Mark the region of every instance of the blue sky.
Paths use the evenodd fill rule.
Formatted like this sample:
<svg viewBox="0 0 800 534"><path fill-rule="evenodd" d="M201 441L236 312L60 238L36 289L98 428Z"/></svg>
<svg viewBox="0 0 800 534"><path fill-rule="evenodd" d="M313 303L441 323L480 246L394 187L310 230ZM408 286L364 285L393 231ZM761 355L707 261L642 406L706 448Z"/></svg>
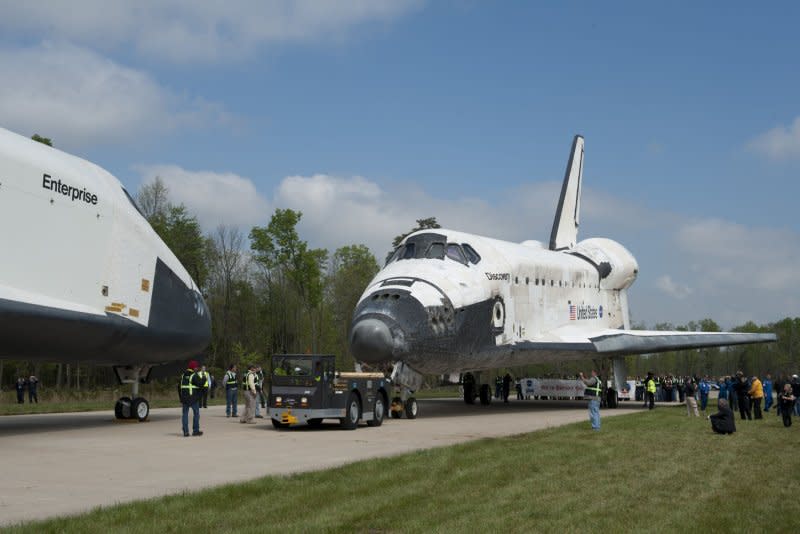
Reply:
<svg viewBox="0 0 800 534"><path fill-rule="evenodd" d="M364 242L381 257L392 237L412 226L415 218L434 215L446 226L511 240L547 239L572 135L586 136L585 193L581 236L608 236L628 246L640 261L641 276L630 292L635 321L680 323L710 315L728 327L750 318L764 322L796 314L800 299L793 268L800 258L800 229L795 214L800 165L799 38L796 30L800 7L796 2L750 3L533 2L421 1L184 2L177 0L137 4L96 0L25 3L0 0L0 66L7 74L0 90L0 125L26 135L36 132L53 137L57 146L101 164L133 190L157 174L165 178L176 200L186 203L208 231L223 223L248 228L266 222L275 206L304 210L303 235L314 245L330 248Z"/></svg>

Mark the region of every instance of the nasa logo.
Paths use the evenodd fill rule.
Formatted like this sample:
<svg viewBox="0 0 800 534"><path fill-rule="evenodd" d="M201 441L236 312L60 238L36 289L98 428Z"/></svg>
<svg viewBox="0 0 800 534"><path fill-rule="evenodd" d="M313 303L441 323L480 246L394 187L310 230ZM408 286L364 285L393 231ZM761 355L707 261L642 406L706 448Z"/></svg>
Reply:
<svg viewBox="0 0 800 534"><path fill-rule="evenodd" d="M510 274L508 273L492 273L486 272L485 275L487 276L488 280L494 280L509 281L510 279Z"/></svg>

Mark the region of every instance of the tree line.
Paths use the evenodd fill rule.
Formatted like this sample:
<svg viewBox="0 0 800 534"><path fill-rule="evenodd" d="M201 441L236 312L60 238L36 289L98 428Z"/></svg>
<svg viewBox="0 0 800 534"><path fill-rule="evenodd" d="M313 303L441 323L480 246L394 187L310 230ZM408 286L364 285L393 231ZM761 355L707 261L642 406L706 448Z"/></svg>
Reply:
<svg viewBox="0 0 800 534"><path fill-rule="evenodd" d="M364 244L345 245L333 251L310 247L297 231L303 212L288 209L276 209L264 226L252 226L247 235L237 227L221 225L205 235L197 218L183 205L171 201L168 188L159 176L142 186L136 196L140 211L193 277L204 295L212 317L212 335L210 345L201 357L219 375L229 363L267 362L268 356L278 353L335 353L339 368L352 369L354 363L348 347L348 331L352 313L363 290L379 269L378 261ZM733 330L747 332L775 332L779 343L736 347L678 351L642 357L627 357L627 365L631 375L645 375L649 370L661 374L696 374L723 375L742 369L749 373L792 373L797 371L795 331L800 327L800 318L787 318L775 323L760 326L749 322ZM0 360L0 384L5 390L12 386L18 376L36 375L45 387L70 388L92 388L114 384L114 376L109 367L93 365L63 365ZM593 364L587 361L537 365L511 370L513 376L571 375ZM657 324L655 330L721 331L711 318L683 325ZM417 226L393 239L397 243L413 230L440 227L434 218L416 220Z"/></svg>

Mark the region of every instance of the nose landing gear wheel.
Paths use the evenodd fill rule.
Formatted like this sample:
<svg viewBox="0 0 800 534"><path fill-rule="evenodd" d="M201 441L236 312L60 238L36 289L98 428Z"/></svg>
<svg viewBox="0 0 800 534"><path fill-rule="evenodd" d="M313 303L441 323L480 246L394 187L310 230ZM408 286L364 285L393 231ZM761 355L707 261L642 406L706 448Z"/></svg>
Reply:
<svg viewBox="0 0 800 534"><path fill-rule="evenodd" d="M115 415L117 419L130 419L132 412L132 400L128 397L122 397L116 402L115 407Z"/></svg>
<svg viewBox="0 0 800 534"><path fill-rule="evenodd" d="M138 397L133 400L132 403L131 418L137 418L141 422L145 421L149 415L149 404L144 398Z"/></svg>

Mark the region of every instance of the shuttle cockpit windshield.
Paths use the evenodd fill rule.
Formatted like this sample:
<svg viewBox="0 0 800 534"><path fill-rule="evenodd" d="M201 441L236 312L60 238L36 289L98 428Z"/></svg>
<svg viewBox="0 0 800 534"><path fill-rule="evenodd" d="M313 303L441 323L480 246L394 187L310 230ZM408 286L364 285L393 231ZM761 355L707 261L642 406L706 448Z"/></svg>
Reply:
<svg viewBox="0 0 800 534"><path fill-rule="evenodd" d="M414 235L407 239L406 243L402 244L387 256L386 265L398 261L408 259L432 259L443 260L448 259L466 266L479 263L481 258L471 245L467 244L448 243L445 235L432 233Z"/></svg>

